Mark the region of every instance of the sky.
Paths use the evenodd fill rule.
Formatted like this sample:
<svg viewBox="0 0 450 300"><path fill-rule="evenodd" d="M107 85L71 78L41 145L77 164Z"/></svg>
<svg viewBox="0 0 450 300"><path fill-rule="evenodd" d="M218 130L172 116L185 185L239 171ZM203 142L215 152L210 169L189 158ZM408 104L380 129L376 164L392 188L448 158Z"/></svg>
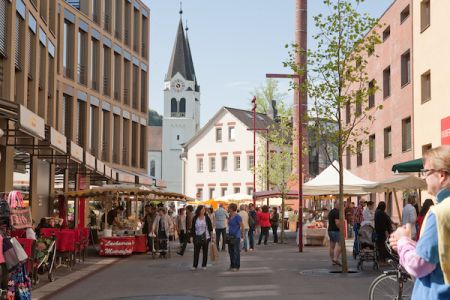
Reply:
<svg viewBox="0 0 450 300"><path fill-rule="evenodd" d="M182 0L183 22L188 22L188 33L196 76L201 89L201 125L203 125L223 106L245 109L249 109L253 91L264 84L266 73L290 74L290 70L283 67L283 62L288 59L288 50L285 45L294 42L295 18L295 0ZM143 0L151 10L150 25L150 94L149 107L162 115L164 104L164 95L163 90L164 78L167 72L180 16L180 0ZM308 46L314 45L312 38L315 31L312 17L325 10L322 0L308 0ZM366 0L359 10L379 18L394 0ZM280 91L289 94L285 102L293 102L292 91L289 91L289 80L283 79L279 80Z"/></svg>

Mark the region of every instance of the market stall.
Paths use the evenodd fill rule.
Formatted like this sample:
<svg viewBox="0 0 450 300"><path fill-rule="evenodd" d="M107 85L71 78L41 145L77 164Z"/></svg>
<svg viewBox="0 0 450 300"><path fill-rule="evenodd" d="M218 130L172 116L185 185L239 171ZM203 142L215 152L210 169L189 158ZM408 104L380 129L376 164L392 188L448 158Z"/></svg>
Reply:
<svg viewBox="0 0 450 300"><path fill-rule="evenodd" d="M99 233L99 246L100 244L99 254L103 256L123 256L130 255L134 252L142 253L147 251L147 239L146 235L141 234L141 224L139 218L139 209L144 202L159 201L157 202L174 201L182 201L193 200L181 194L162 191L144 186L128 185L106 185L86 190L66 193L65 196L75 198L88 198L103 203L104 210L104 227L103 231ZM130 203L127 206L127 212L128 218L121 220L117 226L110 226L108 223L108 214L111 210L113 202L122 203Z"/></svg>

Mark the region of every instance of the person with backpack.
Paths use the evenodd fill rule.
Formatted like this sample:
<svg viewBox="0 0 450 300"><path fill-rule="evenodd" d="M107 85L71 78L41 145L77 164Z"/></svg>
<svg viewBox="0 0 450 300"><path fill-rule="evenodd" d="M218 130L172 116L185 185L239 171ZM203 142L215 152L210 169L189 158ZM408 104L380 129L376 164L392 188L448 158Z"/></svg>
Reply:
<svg viewBox="0 0 450 300"><path fill-rule="evenodd" d="M248 207L249 211L248 212L248 218L249 230L248 235L249 245L249 249L250 251L254 251L254 235L256 227L256 219L257 215L253 203L250 203Z"/></svg>

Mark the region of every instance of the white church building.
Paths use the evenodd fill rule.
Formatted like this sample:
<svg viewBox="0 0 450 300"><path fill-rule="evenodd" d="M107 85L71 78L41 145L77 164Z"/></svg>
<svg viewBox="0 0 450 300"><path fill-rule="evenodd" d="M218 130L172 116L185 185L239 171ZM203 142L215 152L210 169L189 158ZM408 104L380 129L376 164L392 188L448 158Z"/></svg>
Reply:
<svg viewBox="0 0 450 300"><path fill-rule="evenodd" d="M181 145L185 143L194 136L199 129L200 119L200 88L197 82L188 39L187 35L184 30L181 18L179 24L174 45L170 63L165 79L164 88L164 106L162 136L162 179L167 185L167 190L174 192L182 192L182 166L180 156L182 149Z"/></svg>
<svg viewBox="0 0 450 300"><path fill-rule="evenodd" d="M253 162L254 158L253 145L253 113L249 111L226 107L222 107L208 123L194 136L183 145L182 164L182 188L181 192L191 197L203 200L220 197L231 194L240 193L251 195L253 191ZM268 128L274 121L265 114L256 114L257 141L256 146L261 145L264 140L262 129ZM260 159L260 153L257 149L257 159ZM262 190L257 185L256 190ZM264 154L261 159L265 159Z"/></svg>

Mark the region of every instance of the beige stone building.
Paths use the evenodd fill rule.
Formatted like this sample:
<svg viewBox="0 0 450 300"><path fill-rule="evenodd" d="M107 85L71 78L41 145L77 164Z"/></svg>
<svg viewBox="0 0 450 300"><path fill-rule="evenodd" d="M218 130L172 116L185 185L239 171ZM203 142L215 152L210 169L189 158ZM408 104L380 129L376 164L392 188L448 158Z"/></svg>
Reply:
<svg viewBox="0 0 450 300"><path fill-rule="evenodd" d="M414 104L414 153L416 158L420 158L424 150L444 144L450 144L450 100L449 69L450 37L448 30L450 24L448 16L450 9L450 1L437 1L423 0L421 1L413 1L413 45L414 49L413 60Z"/></svg>
<svg viewBox="0 0 450 300"><path fill-rule="evenodd" d="M151 183L146 175L147 163L147 130L150 10L139 0L85 0L73 1L51 0L46 1L28 0L0 0L0 127L5 133L1 140L0 191L16 190L19 177L35 218L49 215L56 192L86 188L90 185L101 185L108 182Z"/></svg>

